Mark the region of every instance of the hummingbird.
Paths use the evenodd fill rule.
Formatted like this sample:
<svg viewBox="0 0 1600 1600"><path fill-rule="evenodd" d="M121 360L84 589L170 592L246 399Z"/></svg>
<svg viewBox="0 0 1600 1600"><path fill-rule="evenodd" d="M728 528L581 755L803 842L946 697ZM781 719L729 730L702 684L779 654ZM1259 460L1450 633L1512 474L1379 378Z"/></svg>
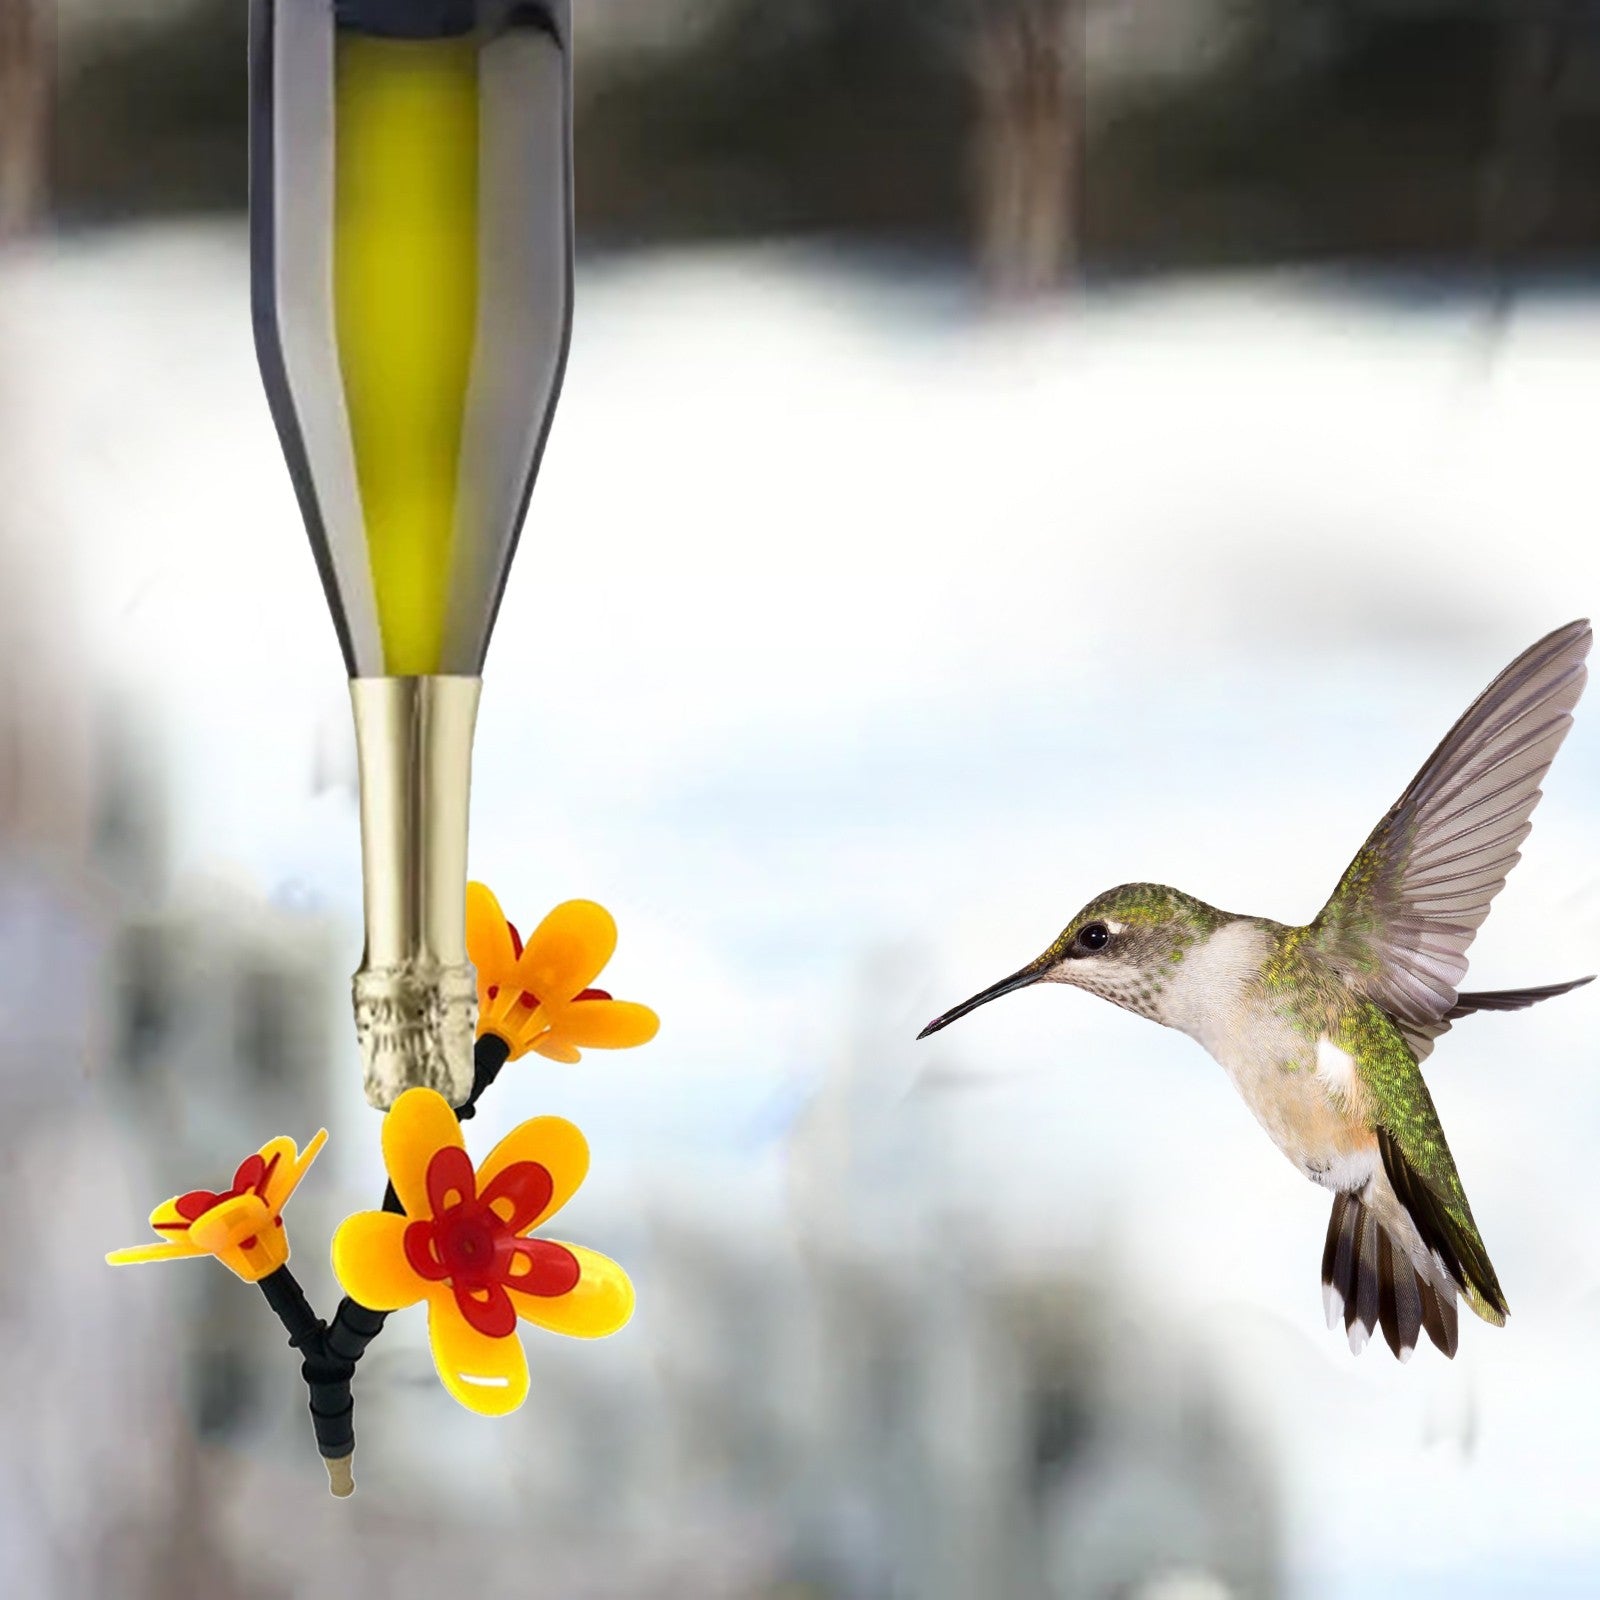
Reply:
<svg viewBox="0 0 1600 1600"><path fill-rule="evenodd" d="M1545 775L1568 730L1586 679L1593 631L1585 620L1553 631L1512 662L1467 709L1367 839L1315 920L1300 927L1229 913L1164 884L1125 884L1091 899L1040 957L935 1019L917 1036L923 1039L990 1001L1036 983L1069 984L1192 1037L1219 1062L1266 1133L1302 1174L1334 1195L1321 1268L1325 1316L1359 1354L1379 1326L1395 1357L1409 1359L1423 1330L1447 1358L1458 1350L1458 1295L1483 1321L1503 1326L1509 1312L1421 1070L1436 1040L1459 1019L1475 1012L1518 1010L1592 982L1592 976L1531 988L1462 992L1469 946L1520 854Z"/></svg>

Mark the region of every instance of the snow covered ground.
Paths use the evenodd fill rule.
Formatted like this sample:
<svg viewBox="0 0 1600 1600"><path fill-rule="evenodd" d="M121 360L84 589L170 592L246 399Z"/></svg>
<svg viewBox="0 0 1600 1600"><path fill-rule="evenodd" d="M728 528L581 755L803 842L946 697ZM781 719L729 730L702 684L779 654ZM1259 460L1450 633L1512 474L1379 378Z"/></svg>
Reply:
<svg viewBox="0 0 1600 1600"><path fill-rule="evenodd" d="M614 987L658 1006L665 1028L651 1050L516 1078L504 1114L560 1111L590 1132L613 1201L665 1192L731 1195L727 1227L782 1206L797 1111L823 1082L891 1122L917 1087L937 1093L942 1164L898 1181L969 1212L1021 1255L1105 1251L1159 1320L1210 1345L1282 1460L1296 1591L1308 1597L1574 1595L1600 1591L1600 1166L1600 1001L1592 990L1521 1016L1471 1020L1440 1045L1429 1080L1515 1315L1506 1331L1466 1325L1457 1362L1351 1355L1322 1327L1317 1278L1327 1201L1286 1167L1195 1045L1071 991L1027 992L915 1046L923 1020L1034 956L1087 897L1125 879L1167 880L1226 907L1302 921L1450 722L1498 668L1550 627L1600 607L1594 419L1600 412L1600 294L1529 296L1496 338L1473 300L1297 275L1106 289L1039 314L987 317L945 285L779 249L655 257L586 267L567 389L490 656L475 776L473 867L523 917L572 894L607 902L623 928ZM346 917L355 966L360 892L356 821L348 790L311 777L349 761L343 672L252 364L242 237L210 228L94 238L11 260L0 270L0 338L27 395L25 504L77 594L94 669L160 706L175 794L179 876L225 872ZM1473 983L1504 986L1600 971L1600 700L1580 711L1517 872L1474 950Z"/></svg>

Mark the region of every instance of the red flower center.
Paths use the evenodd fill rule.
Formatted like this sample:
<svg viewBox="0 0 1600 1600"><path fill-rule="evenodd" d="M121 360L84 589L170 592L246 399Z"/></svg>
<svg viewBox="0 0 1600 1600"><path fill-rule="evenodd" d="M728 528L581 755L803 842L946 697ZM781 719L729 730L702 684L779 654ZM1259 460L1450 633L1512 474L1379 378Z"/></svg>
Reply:
<svg viewBox="0 0 1600 1600"><path fill-rule="evenodd" d="M435 1224L434 1240L439 1258L454 1277L478 1275L492 1267L496 1245L496 1229L477 1215L462 1216L458 1214L467 1208L459 1207L455 1216Z"/></svg>
<svg viewBox="0 0 1600 1600"><path fill-rule="evenodd" d="M265 1160L259 1152L246 1157L236 1170L231 1188L221 1193L203 1190L190 1191L178 1197L173 1206L183 1221L156 1224L161 1231L185 1231L198 1218L225 1201L253 1192L265 1202L267 1186L279 1161L279 1154L275 1153L270 1161ZM252 1247L256 1241L252 1238L242 1241L245 1248ZM275 1226L282 1227L282 1217L274 1217Z"/></svg>
<svg viewBox="0 0 1600 1600"><path fill-rule="evenodd" d="M505 1337L515 1329L516 1309L507 1290L548 1298L567 1293L577 1286L581 1273L575 1256L559 1244L520 1237L547 1211L555 1189L548 1169L532 1161L513 1163L497 1174L479 1195L471 1162L460 1147L448 1146L434 1152L424 1178L432 1217L409 1222L402 1243L410 1267L428 1281L449 1283L462 1314L474 1329L489 1337Z"/></svg>

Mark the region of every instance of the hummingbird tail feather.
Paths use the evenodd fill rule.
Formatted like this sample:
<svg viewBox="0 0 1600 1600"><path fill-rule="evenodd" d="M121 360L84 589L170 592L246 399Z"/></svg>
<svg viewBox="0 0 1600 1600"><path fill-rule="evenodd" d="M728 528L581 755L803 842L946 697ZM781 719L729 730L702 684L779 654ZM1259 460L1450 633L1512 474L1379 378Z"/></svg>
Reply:
<svg viewBox="0 0 1600 1600"><path fill-rule="evenodd" d="M1419 1063L1428 1058L1436 1040L1462 1018L1479 1012L1520 1010L1545 1000L1568 994L1594 981L1594 974L1579 979L1554 984L1518 989L1459 993L1451 1009L1438 1018L1427 1020L1398 1016L1394 1019Z"/></svg>
<svg viewBox="0 0 1600 1600"><path fill-rule="evenodd" d="M1418 1270L1410 1255L1359 1192L1339 1192L1334 1198L1322 1265L1324 1307L1330 1328L1344 1326L1352 1351L1359 1354L1379 1326L1392 1352L1402 1362L1409 1360L1423 1330L1447 1357L1454 1356L1459 1340L1454 1288L1441 1273L1436 1279Z"/></svg>
<svg viewBox="0 0 1600 1600"><path fill-rule="evenodd" d="M1546 999L1558 997L1593 982L1594 974L1575 980L1531 988L1458 994L1455 1005L1447 1014L1446 1020L1453 1021L1474 1012L1490 1010L1499 1011L1520 1010Z"/></svg>

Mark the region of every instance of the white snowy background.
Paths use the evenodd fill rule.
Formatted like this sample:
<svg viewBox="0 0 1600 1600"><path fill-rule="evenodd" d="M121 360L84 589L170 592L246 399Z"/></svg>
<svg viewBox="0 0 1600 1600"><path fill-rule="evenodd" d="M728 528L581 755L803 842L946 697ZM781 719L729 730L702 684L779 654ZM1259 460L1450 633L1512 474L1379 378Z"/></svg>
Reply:
<svg viewBox="0 0 1600 1600"><path fill-rule="evenodd" d="M1574 289L1523 294L1502 326L1449 285L1291 274L1096 288L1040 311L994 316L951 287L774 247L583 265L570 375L489 658L474 778L472 865L524 924L569 895L607 903L622 929L608 984L664 1017L651 1049L511 1076L496 1117L558 1111L583 1125L597 1153L593 1203L623 1208L686 1191L753 1233L795 1187L800 1108L865 1027L877 1053L856 1067L892 1107L924 1073L944 1074L940 1168L903 1176L1023 1257L1111 1259L1162 1335L1210 1350L1281 1474L1292 1590L1314 1599L1600 1593L1600 987L1518 1016L1472 1019L1441 1042L1428 1078L1514 1315L1504 1331L1464 1318L1460 1357L1352 1355L1322 1324L1317 1276L1328 1202L1287 1167L1194 1044L1070 990L1023 993L918 1046L922 1021L1033 957L1091 894L1131 878L1172 882L1226 908L1303 921L1450 722L1498 669L1546 630L1600 606L1595 420L1600 411L1600 296ZM189 228L49 243L0 263L0 333L28 397L10 490L38 528L38 558L74 594L86 672L153 707L173 805L174 881L240 880L285 905L342 919L345 972L359 955L359 853L342 667L253 365L240 232ZM1473 985L1510 986L1600 971L1600 699L1581 708L1516 873L1473 951ZM353 1202L379 1181L376 1141L344 1136L328 1162ZM352 1044L336 1067L346 1129L366 1127ZM93 1250L138 1237L131 1212Z"/></svg>

